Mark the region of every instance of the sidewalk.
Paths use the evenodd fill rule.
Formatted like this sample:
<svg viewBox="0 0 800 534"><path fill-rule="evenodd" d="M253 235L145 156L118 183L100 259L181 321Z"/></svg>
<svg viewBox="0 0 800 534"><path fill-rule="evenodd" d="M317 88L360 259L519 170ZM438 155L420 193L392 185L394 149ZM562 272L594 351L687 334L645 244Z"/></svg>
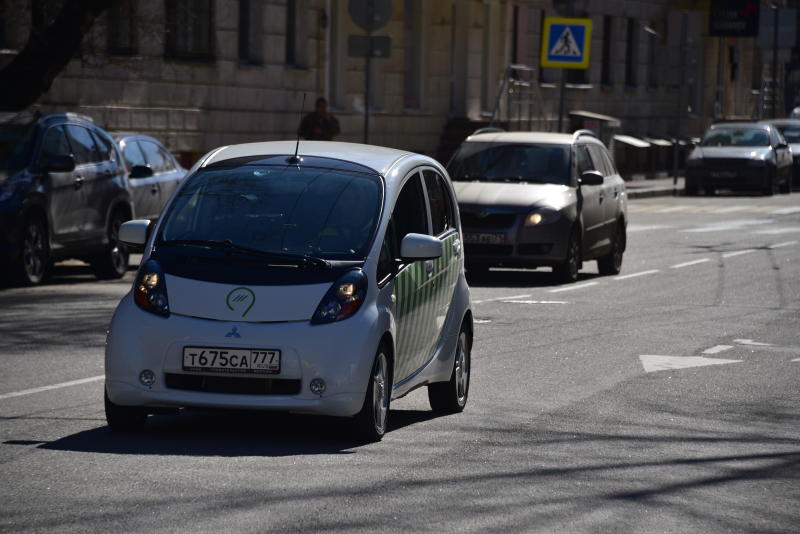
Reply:
<svg viewBox="0 0 800 534"><path fill-rule="evenodd" d="M678 177L676 185L673 185L673 177L652 179L639 179L628 181L625 183L628 198L631 199L664 196L683 195L684 189L684 177Z"/></svg>

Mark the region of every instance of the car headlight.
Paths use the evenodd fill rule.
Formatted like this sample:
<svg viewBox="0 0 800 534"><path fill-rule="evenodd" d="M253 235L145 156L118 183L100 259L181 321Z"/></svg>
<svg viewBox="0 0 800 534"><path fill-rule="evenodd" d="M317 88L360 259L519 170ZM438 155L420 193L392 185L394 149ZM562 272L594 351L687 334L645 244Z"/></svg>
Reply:
<svg viewBox="0 0 800 534"><path fill-rule="evenodd" d="M364 302L367 290L367 277L359 268L344 273L330 288L320 302L311 320L311 325L324 324L343 320L355 314Z"/></svg>
<svg viewBox="0 0 800 534"><path fill-rule="evenodd" d="M163 270L159 263L155 260L151 259L144 264L137 274L133 290L135 303L142 309L149 312L166 317L170 316L168 297L165 278Z"/></svg>
<svg viewBox="0 0 800 534"><path fill-rule="evenodd" d="M523 223L525 227L540 226L544 224L552 223L558 220L560 216L560 211L538 209L529 213L525 218Z"/></svg>

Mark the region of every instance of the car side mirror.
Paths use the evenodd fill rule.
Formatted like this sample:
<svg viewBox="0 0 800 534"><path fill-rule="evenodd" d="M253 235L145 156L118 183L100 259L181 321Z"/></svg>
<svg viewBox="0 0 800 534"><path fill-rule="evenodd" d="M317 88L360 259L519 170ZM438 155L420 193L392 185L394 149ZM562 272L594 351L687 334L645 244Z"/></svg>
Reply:
<svg viewBox="0 0 800 534"><path fill-rule="evenodd" d="M413 233L409 233L402 239L401 246L400 255L403 260L415 261L418 260L429 260L436 259L442 256L443 252L443 247L442 243L438 238L428 235Z"/></svg>
<svg viewBox="0 0 800 534"><path fill-rule="evenodd" d="M74 157L71 155L56 155L49 159L43 169L46 172L54 172L58 173L63 172L70 172L74 171L76 164Z"/></svg>
<svg viewBox="0 0 800 534"><path fill-rule="evenodd" d="M119 230L119 239L127 245L136 246L142 246L146 243L149 236L150 225L151 221L149 220L140 219L123 222Z"/></svg>
<svg viewBox="0 0 800 534"><path fill-rule="evenodd" d="M153 176L154 173L152 168L147 165L134 165L131 170L129 176L130 178L135 179L145 178Z"/></svg>
<svg viewBox="0 0 800 534"><path fill-rule="evenodd" d="M596 170L590 170L583 172L579 180L579 185L603 185L604 179L602 173Z"/></svg>
<svg viewBox="0 0 800 534"><path fill-rule="evenodd" d="M783 149L783 148L787 148L790 146L786 143L780 143L776 145L776 148Z"/></svg>

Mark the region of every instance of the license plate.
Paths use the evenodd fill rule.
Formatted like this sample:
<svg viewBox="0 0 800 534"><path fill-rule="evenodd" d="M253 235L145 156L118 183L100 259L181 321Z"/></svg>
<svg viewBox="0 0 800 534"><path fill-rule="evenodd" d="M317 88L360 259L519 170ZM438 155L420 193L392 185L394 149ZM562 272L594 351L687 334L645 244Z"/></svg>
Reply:
<svg viewBox="0 0 800 534"><path fill-rule="evenodd" d="M717 178L731 178L736 177L737 173L734 171L712 171L710 176Z"/></svg>
<svg viewBox="0 0 800 534"><path fill-rule="evenodd" d="M506 237L504 233L464 233L464 239L465 243L476 244L500 244L504 243Z"/></svg>
<svg viewBox="0 0 800 534"><path fill-rule="evenodd" d="M249 349L206 347L183 347L183 370L191 372L243 373L250 374L275 374L280 373L281 351L272 349Z"/></svg>

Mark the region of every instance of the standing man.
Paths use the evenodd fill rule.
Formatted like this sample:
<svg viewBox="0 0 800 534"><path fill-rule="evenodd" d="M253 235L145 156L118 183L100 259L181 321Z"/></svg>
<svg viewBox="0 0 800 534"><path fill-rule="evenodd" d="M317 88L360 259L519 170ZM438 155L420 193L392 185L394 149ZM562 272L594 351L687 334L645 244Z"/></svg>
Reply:
<svg viewBox="0 0 800 534"><path fill-rule="evenodd" d="M328 112L327 105L327 99L320 97L316 100L315 107L315 111L308 114L301 121L298 131L299 135L308 140L331 140L340 133L340 127L338 121L333 115Z"/></svg>

